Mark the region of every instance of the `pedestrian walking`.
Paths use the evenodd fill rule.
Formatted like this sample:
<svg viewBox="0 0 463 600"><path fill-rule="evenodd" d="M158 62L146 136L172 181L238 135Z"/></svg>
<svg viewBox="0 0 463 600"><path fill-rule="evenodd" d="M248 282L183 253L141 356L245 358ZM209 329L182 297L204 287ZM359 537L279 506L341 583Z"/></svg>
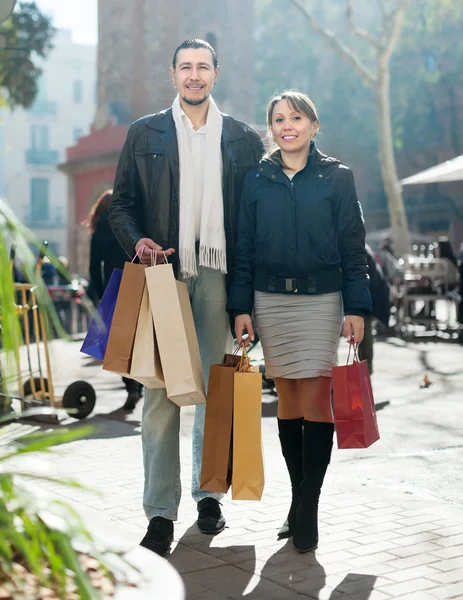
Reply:
<svg viewBox="0 0 463 600"><path fill-rule="evenodd" d="M131 126L118 165L109 221L117 238L127 253L132 256L144 246L142 262L149 265L153 249L160 263L166 256L172 263L176 277L188 285L207 389L210 364L221 363L232 343L229 320L226 310L227 288L234 269L237 219L243 181L247 172L259 163L264 151L262 142L257 132L248 125L220 112L210 94L220 75L217 55L210 43L195 39L183 42L175 51L171 68L172 81L178 92L171 108L140 119ZM145 390L142 424L142 437L145 479L143 502L149 525L141 544L163 556L170 548L181 495L179 448L180 408L167 399L165 390ZM193 430L193 457L192 496L197 503L199 528L202 533L217 534L225 528L225 522L220 503L222 495L199 489L204 427L205 405L197 405Z"/></svg>
<svg viewBox="0 0 463 600"><path fill-rule="evenodd" d="M364 224L360 204L357 198L352 172L337 159L326 156L317 149L314 139L320 125L315 106L306 94L289 91L272 98L267 108L267 124L275 145L266 155L258 167L246 176L239 219L235 271L227 307L234 319L237 341L241 343L246 329L252 341L254 334L251 317L253 311L263 350L267 376L274 378L279 400L278 427L282 450L291 480L292 500L287 522L279 537L293 537L294 546L300 553L316 549L318 542L317 512L319 496L331 455L334 429L331 401L331 369L335 365L340 332L358 345L363 339L364 317L371 313L371 299L368 282Z"/></svg>
<svg viewBox="0 0 463 600"><path fill-rule="evenodd" d="M379 264L376 262L374 252L367 243L366 247L370 287L372 302L372 314L364 317L364 336L362 342L360 343L358 352L360 360L367 360L370 375L374 374L373 373L374 341L373 324L373 320L376 320L387 330L389 326L389 321L391 308L390 293L390 285Z"/></svg>
<svg viewBox="0 0 463 600"><path fill-rule="evenodd" d="M100 301L114 268L123 269L127 256L119 243L116 239L109 224L108 209L113 197L112 189L108 189L99 196L93 205L84 223L91 237L90 246L89 283L89 296L96 305ZM129 412L133 411L136 405L142 396L142 386L135 380L123 377L123 381L127 391L127 398L122 408Z"/></svg>

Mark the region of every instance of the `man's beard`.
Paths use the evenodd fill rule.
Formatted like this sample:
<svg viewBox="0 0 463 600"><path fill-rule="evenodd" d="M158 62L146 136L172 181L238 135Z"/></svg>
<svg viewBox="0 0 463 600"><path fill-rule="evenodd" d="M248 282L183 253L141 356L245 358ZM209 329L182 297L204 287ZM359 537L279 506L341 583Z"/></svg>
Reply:
<svg viewBox="0 0 463 600"><path fill-rule="evenodd" d="M185 96L182 96L182 100L186 103L192 106L195 106L200 105L209 99L209 93L202 98L194 99L190 99Z"/></svg>

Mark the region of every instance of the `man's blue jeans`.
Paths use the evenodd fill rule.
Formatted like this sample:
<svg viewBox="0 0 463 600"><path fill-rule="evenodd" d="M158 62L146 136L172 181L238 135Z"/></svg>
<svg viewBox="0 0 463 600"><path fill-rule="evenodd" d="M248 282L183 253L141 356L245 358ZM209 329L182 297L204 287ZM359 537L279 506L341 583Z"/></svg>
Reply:
<svg viewBox="0 0 463 600"><path fill-rule="evenodd" d="M149 521L157 515L172 520L176 520L181 496L179 441L180 427L180 409L166 397L166 389L152 390L145 388L142 421L142 439L145 480L143 502L145 513ZM222 363L225 353L231 351L232 345L228 316L225 310L226 302L225 276L218 271L203 267L198 267L198 276L182 280L188 285L194 320L196 328L207 390L210 364ZM200 480L205 412L205 404L196 406L193 433L192 497L197 502L206 497L213 497L219 500L224 495L200 490Z"/></svg>

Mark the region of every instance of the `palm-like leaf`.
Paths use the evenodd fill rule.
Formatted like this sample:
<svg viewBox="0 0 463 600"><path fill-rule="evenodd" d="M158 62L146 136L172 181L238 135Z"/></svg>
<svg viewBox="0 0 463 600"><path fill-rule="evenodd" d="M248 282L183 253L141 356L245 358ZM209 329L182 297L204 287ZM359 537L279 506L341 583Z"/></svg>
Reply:
<svg viewBox="0 0 463 600"><path fill-rule="evenodd" d="M96 600L99 596L90 583L79 562L76 548L90 553L102 562L101 549L93 540L76 511L63 502L36 491L29 481L38 479L81 488L80 484L74 481L56 479L36 472L30 474L23 464L24 455L49 452L57 445L64 444L89 435L94 430L88 427L71 430L62 429L57 431L26 433L20 428L8 425L15 417L0 417L0 576L7 579L13 576L13 563L19 560L34 574L42 585L51 587L59 592L62 598L66 598L66 585L68 573L73 572L80 599L85 600ZM4 354L7 358L7 364L0 367L0 393L5 392L6 382L14 372L15 349L21 334L17 311L14 304L15 292L8 247L13 245L26 277L35 287L38 302L45 317L49 317L60 334L65 335L51 301L44 283L36 272L36 259L29 247L35 247L40 251L40 243L30 230L22 225L5 202L0 199L0 328ZM23 416L56 412L50 408L28 410ZM63 268L55 257L50 257L51 262L63 273ZM114 561L120 571L120 563Z"/></svg>

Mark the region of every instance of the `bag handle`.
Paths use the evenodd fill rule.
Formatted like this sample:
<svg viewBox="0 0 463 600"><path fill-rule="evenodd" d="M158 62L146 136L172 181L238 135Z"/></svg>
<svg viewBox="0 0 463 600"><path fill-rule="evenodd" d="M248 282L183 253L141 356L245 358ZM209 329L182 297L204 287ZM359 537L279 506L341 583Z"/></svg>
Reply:
<svg viewBox="0 0 463 600"><path fill-rule="evenodd" d="M140 261L145 249L148 248L144 245L139 248L139 249L136 253L131 262L132 264L138 258Z"/></svg>
<svg viewBox="0 0 463 600"><path fill-rule="evenodd" d="M158 250L154 251L154 250L151 251L152 255L152 266L155 266L157 263L157 258ZM164 251L162 251L164 258L163 262L159 264L168 264L168 260ZM154 254L154 260L153 257L153 252Z"/></svg>
<svg viewBox="0 0 463 600"><path fill-rule="evenodd" d="M250 359L247 351L245 346L244 345L240 348L242 348L242 353L241 357L238 371L243 373L252 371L251 370Z"/></svg>
<svg viewBox="0 0 463 600"><path fill-rule="evenodd" d="M349 350L346 364L348 365L349 363L350 358L352 349L353 347L353 364L355 364L359 362L358 351L358 347L359 345L355 343L349 343Z"/></svg>

